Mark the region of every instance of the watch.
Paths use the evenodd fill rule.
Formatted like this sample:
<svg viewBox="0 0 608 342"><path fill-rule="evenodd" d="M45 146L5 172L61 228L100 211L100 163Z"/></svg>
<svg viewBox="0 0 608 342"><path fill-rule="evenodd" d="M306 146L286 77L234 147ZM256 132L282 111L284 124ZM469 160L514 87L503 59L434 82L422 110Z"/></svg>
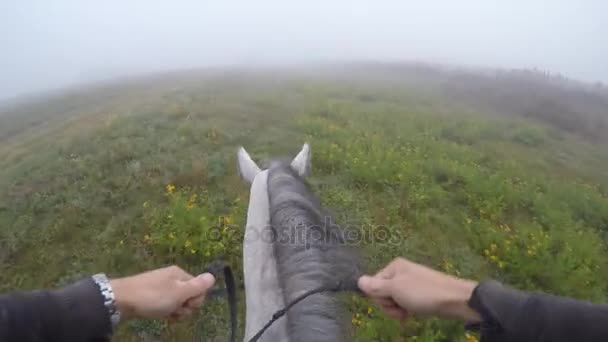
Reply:
<svg viewBox="0 0 608 342"><path fill-rule="evenodd" d="M120 321L121 314L117 307L114 293L109 280L106 274L101 273L93 276L92 277L93 280L99 288L104 301L104 305L108 311L112 327L113 329L117 326Z"/></svg>

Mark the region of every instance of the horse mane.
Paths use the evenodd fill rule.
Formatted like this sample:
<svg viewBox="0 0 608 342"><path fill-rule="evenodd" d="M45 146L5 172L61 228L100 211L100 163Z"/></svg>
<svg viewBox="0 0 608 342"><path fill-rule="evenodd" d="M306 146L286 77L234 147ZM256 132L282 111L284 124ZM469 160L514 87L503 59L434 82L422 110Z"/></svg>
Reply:
<svg viewBox="0 0 608 342"><path fill-rule="evenodd" d="M351 249L346 246L342 229L334 223L330 215L321 205L318 199L311 191L305 182L286 162L273 162L269 168L268 181L268 190L270 209L270 221L274 234L274 244L279 282L286 304L305 292L318 287L334 284L358 270L357 258ZM290 341L334 341L343 340L346 332L344 325L338 318L339 308L335 292L325 292L310 296L290 309L287 314L287 331Z"/></svg>

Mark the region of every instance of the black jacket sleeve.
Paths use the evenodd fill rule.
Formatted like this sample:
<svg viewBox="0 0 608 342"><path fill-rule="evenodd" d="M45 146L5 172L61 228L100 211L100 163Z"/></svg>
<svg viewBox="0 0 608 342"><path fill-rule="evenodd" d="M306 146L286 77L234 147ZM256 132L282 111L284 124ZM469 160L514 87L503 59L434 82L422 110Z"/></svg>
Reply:
<svg viewBox="0 0 608 342"><path fill-rule="evenodd" d="M24 292L12 293L0 296L0 341L46 342L65 341L83 342L102 341L107 341L111 334L111 324L108 312L103 303L103 298L98 287L90 277L59 290Z"/></svg>
<svg viewBox="0 0 608 342"><path fill-rule="evenodd" d="M481 342L520 341L551 341L555 342L568 341L608 341L608 305L603 305L540 293L527 293L506 287L495 281L486 281L479 284L475 289L468 305L479 312L483 319L482 323L476 327L481 330Z"/></svg>

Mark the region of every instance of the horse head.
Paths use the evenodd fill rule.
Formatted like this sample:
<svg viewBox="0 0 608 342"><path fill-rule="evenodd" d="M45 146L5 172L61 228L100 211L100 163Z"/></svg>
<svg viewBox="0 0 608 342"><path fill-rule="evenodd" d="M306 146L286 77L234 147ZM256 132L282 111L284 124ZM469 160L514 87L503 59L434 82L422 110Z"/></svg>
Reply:
<svg viewBox="0 0 608 342"><path fill-rule="evenodd" d="M346 248L340 227L336 225L303 179L310 171L310 147L306 143L291 162L272 161L268 169L262 170L242 147L238 152L239 173L251 186L243 250L243 264L246 298L246 325L245 340L249 340L271 319L273 314L309 290L335 283L337 277L345 274L345 270L352 270L354 261ZM312 295L290 309L286 316L278 320L263 334L262 341L334 341L343 339L344 330L338 315L338 303L334 292L324 292Z"/></svg>

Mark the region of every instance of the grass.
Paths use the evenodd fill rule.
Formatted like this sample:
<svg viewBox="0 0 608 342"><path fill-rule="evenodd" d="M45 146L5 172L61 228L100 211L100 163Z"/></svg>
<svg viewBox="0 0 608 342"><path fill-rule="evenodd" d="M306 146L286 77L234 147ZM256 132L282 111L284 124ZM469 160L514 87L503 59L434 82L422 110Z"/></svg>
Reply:
<svg viewBox="0 0 608 342"><path fill-rule="evenodd" d="M343 224L355 225L375 238L360 242L368 270L373 270L397 256L404 256L455 275L479 280L493 278L527 290L540 290L604 303L608 294L608 252L605 247L608 229L608 156L604 145L591 143L541 123L518 117L486 115L482 109L452 103L438 92L391 83L337 80L325 76L234 74L155 81L154 86L135 83L119 92L95 88L85 99L99 93L108 103L79 101L70 107L74 95L30 112L25 125L13 117L0 122L10 132L0 144L0 291L58 286L101 270L115 277L175 263L196 274L211 260L221 256L240 272L241 243L249 190L236 173L235 149L243 144L256 160L267 160L274 155L293 156L305 140L312 144L313 167L310 183ZM345 317L356 341L471 341L460 323L415 317L403 324L387 319L365 299L344 297ZM223 301L210 301L192 321L174 324L136 320L121 327L116 336L119 341L153 341L226 340L228 323ZM72 115L49 116L48 112L64 113L67 107ZM38 115L45 118L41 124L28 124Z"/></svg>

